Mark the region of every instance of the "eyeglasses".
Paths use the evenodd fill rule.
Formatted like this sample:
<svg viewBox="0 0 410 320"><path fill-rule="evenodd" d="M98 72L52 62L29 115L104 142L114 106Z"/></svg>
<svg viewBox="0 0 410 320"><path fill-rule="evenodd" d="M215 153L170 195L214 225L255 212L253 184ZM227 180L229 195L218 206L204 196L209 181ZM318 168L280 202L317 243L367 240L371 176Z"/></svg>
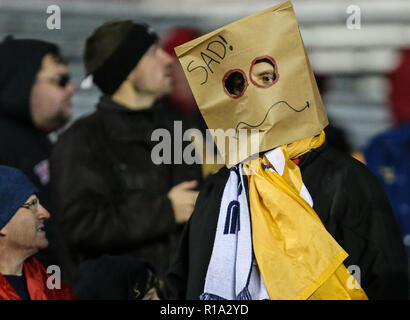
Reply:
<svg viewBox="0 0 410 320"><path fill-rule="evenodd" d="M23 204L21 207L24 208L29 209L33 211L36 211L38 208L40 204L39 200L40 199L36 198L32 200Z"/></svg>
<svg viewBox="0 0 410 320"><path fill-rule="evenodd" d="M59 76L51 78L39 79L40 80L44 80L54 84L62 88L64 88L70 83L71 79L71 75L69 74L60 74Z"/></svg>

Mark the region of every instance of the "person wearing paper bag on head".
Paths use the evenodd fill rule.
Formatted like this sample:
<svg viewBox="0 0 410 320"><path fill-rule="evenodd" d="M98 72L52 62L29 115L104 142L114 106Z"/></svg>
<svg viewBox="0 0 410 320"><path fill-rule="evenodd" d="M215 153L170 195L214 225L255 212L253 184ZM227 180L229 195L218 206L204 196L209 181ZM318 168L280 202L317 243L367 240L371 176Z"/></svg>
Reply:
<svg viewBox="0 0 410 320"><path fill-rule="evenodd" d="M361 163L327 145L323 129L329 124L305 50L291 2L286 2L233 23L175 49L196 100L209 129L224 129L232 145L214 135L215 142L224 158L226 166L208 180L202 187L192 216L184 231L177 254L167 276L167 295L169 299L286 299L406 299L408 295L407 263L397 227L388 201L375 176ZM239 148L257 142L256 153L250 148ZM249 47L248 39L254 39L253 45Z"/></svg>

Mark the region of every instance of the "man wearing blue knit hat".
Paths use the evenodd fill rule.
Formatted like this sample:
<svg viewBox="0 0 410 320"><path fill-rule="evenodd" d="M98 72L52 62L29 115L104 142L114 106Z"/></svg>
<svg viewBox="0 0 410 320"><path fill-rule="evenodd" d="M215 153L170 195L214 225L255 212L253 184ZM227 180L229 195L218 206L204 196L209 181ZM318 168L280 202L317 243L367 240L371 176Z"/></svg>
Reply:
<svg viewBox="0 0 410 320"><path fill-rule="evenodd" d="M38 190L20 170L6 166L0 166L0 300L55 300L76 299L71 289L62 284L60 288L48 288L47 283L48 276L45 269L33 255L48 246L48 242L44 228L44 221L50 218L50 213L39 203Z"/></svg>

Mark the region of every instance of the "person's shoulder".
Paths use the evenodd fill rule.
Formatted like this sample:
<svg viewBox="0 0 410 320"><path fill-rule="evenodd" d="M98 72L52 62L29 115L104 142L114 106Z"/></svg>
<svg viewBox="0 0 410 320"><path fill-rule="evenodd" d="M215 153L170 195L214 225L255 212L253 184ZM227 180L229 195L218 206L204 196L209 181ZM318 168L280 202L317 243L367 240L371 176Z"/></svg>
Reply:
<svg viewBox="0 0 410 320"><path fill-rule="evenodd" d="M370 141L367 146L367 148L370 148L374 146L376 148L380 148L380 143L386 143L390 144L401 143L404 141L408 141L410 138L410 122L406 123L389 129L374 136Z"/></svg>
<svg viewBox="0 0 410 320"><path fill-rule="evenodd" d="M52 153L53 157L61 158L68 153L74 151L78 152L82 150L88 154L90 147L90 143L95 140L95 136L101 129L101 125L97 111L92 113L84 116L74 121L64 132L60 133L56 142L54 145Z"/></svg>
<svg viewBox="0 0 410 320"><path fill-rule="evenodd" d="M365 167L365 165L361 162L356 159L350 154L346 152L343 152L337 149L330 145L326 145L320 154L321 157L328 163L332 165L336 168L345 168L346 166L353 167Z"/></svg>
<svg viewBox="0 0 410 320"><path fill-rule="evenodd" d="M44 145L49 143L46 135L39 130L30 125L26 123L8 119L0 117L0 148L2 151L2 153L12 153L14 152L18 155L28 152L24 149L36 150L34 149L39 148L37 151L44 150L41 149Z"/></svg>
<svg viewBox="0 0 410 320"><path fill-rule="evenodd" d="M0 144L1 148L11 145L10 140L9 138L10 134L15 134L13 133L19 132L19 129L15 124L0 116Z"/></svg>
<svg viewBox="0 0 410 320"><path fill-rule="evenodd" d="M317 158L318 165L328 169L335 176L341 177L344 179L350 180L354 185L359 185L362 183L368 184L371 183L378 183L377 177L373 173L366 165L349 154L340 151L330 146L326 146Z"/></svg>
<svg viewBox="0 0 410 320"><path fill-rule="evenodd" d="M97 130L98 130L101 125L101 121L99 121L99 111L94 111L93 113L83 116L77 119L63 132L59 136L58 140L64 140L81 137L86 134L91 134Z"/></svg>
<svg viewBox="0 0 410 320"><path fill-rule="evenodd" d="M27 129L27 124L14 120L10 119L6 117L1 117L0 115L0 133L7 133L20 134L31 131ZM5 138L9 135L1 134L0 135L0 140L3 136Z"/></svg>
<svg viewBox="0 0 410 320"><path fill-rule="evenodd" d="M1 117L0 115L0 130L2 130L4 128L13 127L15 126L14 122L10 121L5 117Z"/></svg>
<svg viewBox="0 0 410 320"><path fill-rule="evenodd" d="M203 185L209 186L214 185L223 184L224 186L229 177L229 168L228 170L226 166L221 167L216 173L210 174L204 181Z"/></svg>
<svg viewBox="0 0 410 320"><path fill-rule="evenodd" d="M210 203L219 203L220 199L221 199L223 190L226 183L229 177L229 170L224 166L217 172L206 177L203 182L201 186L197 203L198 204L199 202L201 207L205 207L210 205Z"/></svg>

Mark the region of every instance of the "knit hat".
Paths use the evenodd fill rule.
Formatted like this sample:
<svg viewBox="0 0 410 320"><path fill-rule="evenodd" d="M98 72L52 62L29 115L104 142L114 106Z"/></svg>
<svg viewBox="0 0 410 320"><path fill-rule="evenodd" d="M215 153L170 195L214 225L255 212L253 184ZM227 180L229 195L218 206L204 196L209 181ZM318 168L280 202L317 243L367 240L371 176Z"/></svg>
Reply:
<svg viewBox="0 0 410 320"><path fill-rule="evenodd" d="M87 76L92 75L93 81L101 90L105 94L112 95L119 87L146 52L152 44L158 40L157 34L145 24L137 24L129 20L105 23L94 31L94 32L86 41L84 56L84 64Z"/></svg>
<svg viewBox="0 0 410 320"><path fill-rule="evenodd" d="M24 174L18 169L6 166L0 165L0 231L5 226L18 210L27 200L32 195L38 193L38 190Z"/></svg>

